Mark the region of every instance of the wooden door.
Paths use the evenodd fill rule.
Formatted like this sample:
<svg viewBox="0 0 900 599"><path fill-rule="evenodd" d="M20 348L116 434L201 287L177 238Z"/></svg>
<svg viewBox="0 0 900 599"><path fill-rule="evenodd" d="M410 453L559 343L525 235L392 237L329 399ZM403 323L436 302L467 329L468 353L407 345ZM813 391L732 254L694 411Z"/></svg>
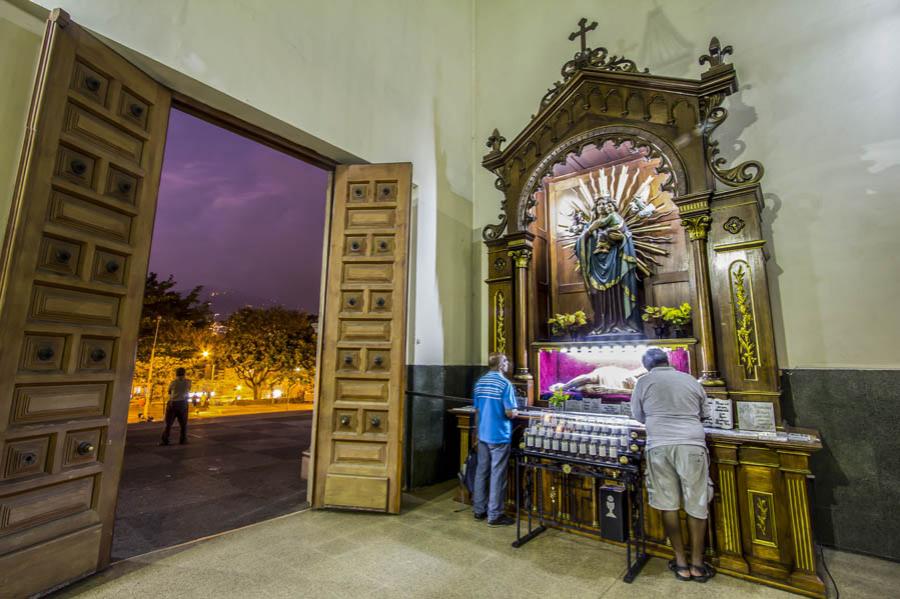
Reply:
<svg viewBox="0 0 900 599"><path fill-rule="evenodd" d="M334 507L398 513L400 508L403 407L405 376L409 219L411 184L411 164L338 166L335 173L326 288L313 449L312 500L314 507Z"/></svg>
<svg viewBox="0 0 900 599"><path fill-rule="evenodd" d="M36 80L19 177L2 258L0 302L0 595L14 598L38 592L89 574L108 563L125 432L136 342L170 102L169 92L56 10L48 21Z"/></svg>

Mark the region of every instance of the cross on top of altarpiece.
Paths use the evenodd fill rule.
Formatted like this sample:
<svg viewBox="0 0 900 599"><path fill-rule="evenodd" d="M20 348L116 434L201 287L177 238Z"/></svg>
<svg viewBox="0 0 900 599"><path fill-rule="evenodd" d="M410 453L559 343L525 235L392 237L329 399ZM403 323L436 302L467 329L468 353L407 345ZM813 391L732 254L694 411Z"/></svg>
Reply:
<svg viewBox="0 0 900 599"><path fill-rule="evenodd" d="M598 24L595 20L589 24L587 18L581 18L578 22L579 29L569 34L567 38L571 41L579 39L580 49L571 60L565 63L561 70L563 81L568 81L577 71L589 67L598 68L603 70L634 73L640 72L633 61L619 56L610 56L607 49L600 47L591 49L587 44L587 34L597 28ZM548 95L552 96L561 88L562 84L558 82L548 91ZM547 104L543 101L542 107Z"/></svg>
<svg viewBox="0 0 900 599"><path fill-rule="evenodd" d="M587 50L586 39L587 33L596 29L599 24L595 21L588 25L587 24L587 18L581 18L578 23L579 27L578 31L570 33L568 37L569 41L573 41L578 37L580 37L580 52L583 53Z"/></svg>

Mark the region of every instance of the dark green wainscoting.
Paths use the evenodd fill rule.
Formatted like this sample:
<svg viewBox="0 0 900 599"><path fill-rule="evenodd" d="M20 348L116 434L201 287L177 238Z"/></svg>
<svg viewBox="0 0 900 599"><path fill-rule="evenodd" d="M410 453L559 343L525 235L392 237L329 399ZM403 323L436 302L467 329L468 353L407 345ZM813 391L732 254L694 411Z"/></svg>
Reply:
<svg viewBox="0 0 900 599"><path fill-rule="evenodd" d="M425 486L455 478L459 467L459 440L456 418L448 413L449 409L470 404L471 392L476 380L486 369L480 366L409 365L408 369L406 402L405 407L404 482L407 489Z"/></svg>
<svg viewBox="0 0 900 599"><path fill-rule="evenodd" d="M814 474L813 518L816 538L820 543L840 549L900 560L900 388L900 370L794 369L782 371L784 417L789 424L819 429L825 448L813 456L812 467Z"/></svg>

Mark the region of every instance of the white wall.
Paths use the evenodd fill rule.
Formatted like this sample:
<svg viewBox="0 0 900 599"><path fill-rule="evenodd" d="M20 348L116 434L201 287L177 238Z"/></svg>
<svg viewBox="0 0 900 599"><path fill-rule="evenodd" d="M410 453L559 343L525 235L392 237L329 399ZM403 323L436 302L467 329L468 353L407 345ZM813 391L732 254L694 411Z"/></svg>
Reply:
<svg viewBox="0 0 900 599"><path fill-rule="evenodd" d="M275 128L282 122L326 143L339 158L351 154L370 162L413 162L417 193L412 308L410 358L415 364L467 364L473 346L469 326L472 290L467 266L471 259L471 156L473 7L470 0L451 1L433 0L276 0L256 1L180 0L37 0L44 8L63 7L76 22L172 70L164 82L174 87L202 88L184 83L185 76L236 99L271 117Z"/></svg>
<svg viewBox="0 0 900 599"><path fill-rule="evenodd" d="M0 3L0 57L10 57L11 59L0 59L0 80L4 86L0 108L0 235L5 231L10 209L25 130L24 124L27 117L43 31L43 24L32 15L8 3Z"/></svg>
<svg viewBox="0 0 900 599"><path fill-rule="evenodd" d="M893 307L900 293L900 81L896 57L900 54L900 3L895 1L703 0L604 2L596 1L480 0L476 1L475 136L473 154L475 210L473 237L485 223L495 222L500 199L491 175L479 167L486 137L495 126L510 140L527 124L545 90L559 77L559 68L578 48L566 38L582 16L600 22L588 42L633 59L656 74L697 78L702 68L696 63L713 34L734 47L733 57L742 90L724 103L731 116L716 134L728 159L756 159L764 163L765 220L771 258L769 272L781 367L900 367L900 350L895 337L900 329L900 312ZM476 288L481 319L486 317L487 303L482 283ZM481 329L480 349L487 346L486 331ZM486 262L483 258L478 280L485 278Z"/></svg>

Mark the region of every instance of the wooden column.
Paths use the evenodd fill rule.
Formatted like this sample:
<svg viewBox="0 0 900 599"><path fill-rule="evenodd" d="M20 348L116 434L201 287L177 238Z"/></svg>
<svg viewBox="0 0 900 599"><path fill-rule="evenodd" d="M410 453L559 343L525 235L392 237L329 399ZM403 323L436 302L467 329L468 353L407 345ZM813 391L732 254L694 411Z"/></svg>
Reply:
<svg viewBox="0 0 900 599"><path fill-rule="evenodd" d="M712 315L711 310L711 296L707 255L707 234L709 230L711 219L708 213L682 217L682 224L688 232L690 239L692 261L695 267L696 286L695 333L699 341L700 375L700 382L707 386L724 386L724 382L720 377L717 369Z"/></svg>
<svg viewBox="0 0 900 599"><path fill-rule="evenodd" d="M528 269L533 250L529 247L521 247L509 251L509 255L513 259L515 271L515 352L514 361L515 365L514 378L530 386L532 379L528 365L528 313L527 308L528 286Z"/></svg>
<svg viewBox="0 0 900 599"><path fill-rule="evenodd" d="M738 445L718 442L709 444L712 459L715 463L717 475L717 493L715 500L714 520L710 523L710 527L715 529L716 550L722 567L732 570L745 573L749 572L749 567L743 556L742 539L739 512L739 491L736 473L738 466Z"/></svg>
<svg viewBox="0 0 900 599"><path fill-rule="evenodd" d="M809 466L809 453L804 451L778 451L787 494L787 500L791 526L791 536L793 544L794 567L790 577L793 585L818 593L824 594L825 588L816 571L817 562L814 545L808 490L808 477L812 475Z"/></svg>

